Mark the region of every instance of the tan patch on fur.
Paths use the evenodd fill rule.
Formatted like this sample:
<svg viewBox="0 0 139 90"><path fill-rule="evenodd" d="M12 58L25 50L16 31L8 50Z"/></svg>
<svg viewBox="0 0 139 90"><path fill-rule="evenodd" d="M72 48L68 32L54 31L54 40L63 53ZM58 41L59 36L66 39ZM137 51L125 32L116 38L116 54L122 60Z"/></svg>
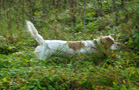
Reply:
<svg viewBox="0 0 139 90"><path fill-rule="evenodd" d="M70 48L74 50L74 51L79 50L85 46L81 41L72 41L68 42L69 49Z"/></svg>

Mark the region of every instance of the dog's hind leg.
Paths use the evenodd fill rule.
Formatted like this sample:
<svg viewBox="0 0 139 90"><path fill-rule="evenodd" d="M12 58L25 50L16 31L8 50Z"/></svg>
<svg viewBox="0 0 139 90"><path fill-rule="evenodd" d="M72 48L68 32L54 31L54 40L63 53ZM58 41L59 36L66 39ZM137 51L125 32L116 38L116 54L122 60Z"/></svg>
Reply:
<svg viewBox="0 0 139 90"><path fill-rule="evenodd" d="M49 49L45 46L39 46L35 49L35 53L38 59L43 60L45 60L49 57L48 52ZM48 49L48 50L47 51L47 49Z"/></svg>

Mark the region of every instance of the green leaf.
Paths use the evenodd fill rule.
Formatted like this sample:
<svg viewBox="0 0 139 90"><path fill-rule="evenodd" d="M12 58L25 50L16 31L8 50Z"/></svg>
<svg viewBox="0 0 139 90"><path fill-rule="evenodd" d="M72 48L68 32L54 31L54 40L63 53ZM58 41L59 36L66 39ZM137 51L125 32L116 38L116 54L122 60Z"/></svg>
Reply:
<svg viewBox="0 0 139 90"><path fill-rule="evenodd" d="M3 80L5 82L10 82L7 80L8 79L4 77Z"/></svg>

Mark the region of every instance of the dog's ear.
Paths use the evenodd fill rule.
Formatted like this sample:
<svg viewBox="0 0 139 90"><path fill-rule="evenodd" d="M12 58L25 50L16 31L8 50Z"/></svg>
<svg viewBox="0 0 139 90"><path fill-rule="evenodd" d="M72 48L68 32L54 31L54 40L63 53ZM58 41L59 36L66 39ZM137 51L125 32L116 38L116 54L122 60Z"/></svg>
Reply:
<svg viewBox="0 0 139 90"><path fill-rule="evenodd" d="M114 41L112 37L108 36L104 37L101 37L100 41L101 39L101 43L105 49L107 49L111 47L114 43Z"/></svg>
<svg viewBox="0 0 139 90"><path fill-rule="evenodd" d="M106 42L110 44L110 45L114 44L114 39L113 38L108 36L108 37L105 38Z"/></svg>

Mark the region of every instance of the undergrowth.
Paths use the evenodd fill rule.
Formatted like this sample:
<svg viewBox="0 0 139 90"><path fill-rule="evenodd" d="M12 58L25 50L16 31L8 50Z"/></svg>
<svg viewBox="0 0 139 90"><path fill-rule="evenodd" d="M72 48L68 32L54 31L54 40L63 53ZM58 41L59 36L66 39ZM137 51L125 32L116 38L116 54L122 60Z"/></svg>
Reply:
<svg viewBox="0 0 139 90"><path fill-rule="evenodd" d="M83 12L78 12L79 9L83 9L83 2L79 3L78 7L75 15L76 19L75 25L71 25L74 23L68 23L71 21L70 10L69 8L62 9L60 8L54 9L50 8L50 10L46 8L47 13L46 17L43 11L42 13L40 10L41 5L35 6L35 16L33 17L24 16L24 18L32 21L40 34L44 39L49 40L53 39L70 40L92 40L97 37L101 35L110 35L115 38L116 42L120 42L121 46L119 50L111 52L107 54L97 55L99 54L88 54L71 56L69 55L56 55L49 58L45 61L36 59L36 57L33 52L35 47L38 45L34 39L29 33L26 29L24 21L21 22L20 15L18 15L16 20L15 15L11 14L12 25L11 30L13 30L13 35L12 39L7 31L7 26L8 20L1 17L0 28L1 32L0 33L0 89L5 90L139 90L139 44L138 46L139 39L139 34L138 5L138 0L128 1L127 5L124 10L120 4L120 0L117 1L117 5L119 9L118 15L116 16L117 12L111 8L114 6L111 4L108 5L108 1L103 1L102 6L103 4L103 14L99 16L96 8L93 3L88 1L86 7L86 15L85 19L86 23L82 21L83 17L82 16ZM14 7L11 6L10 10L14 12ZM16 22L19 22L19 28L14 28L18 26ZM117 24L115 17L118 17ZM2 6L0 8L3 12ZM35 1L39 3L41 1Z"/></svg>

